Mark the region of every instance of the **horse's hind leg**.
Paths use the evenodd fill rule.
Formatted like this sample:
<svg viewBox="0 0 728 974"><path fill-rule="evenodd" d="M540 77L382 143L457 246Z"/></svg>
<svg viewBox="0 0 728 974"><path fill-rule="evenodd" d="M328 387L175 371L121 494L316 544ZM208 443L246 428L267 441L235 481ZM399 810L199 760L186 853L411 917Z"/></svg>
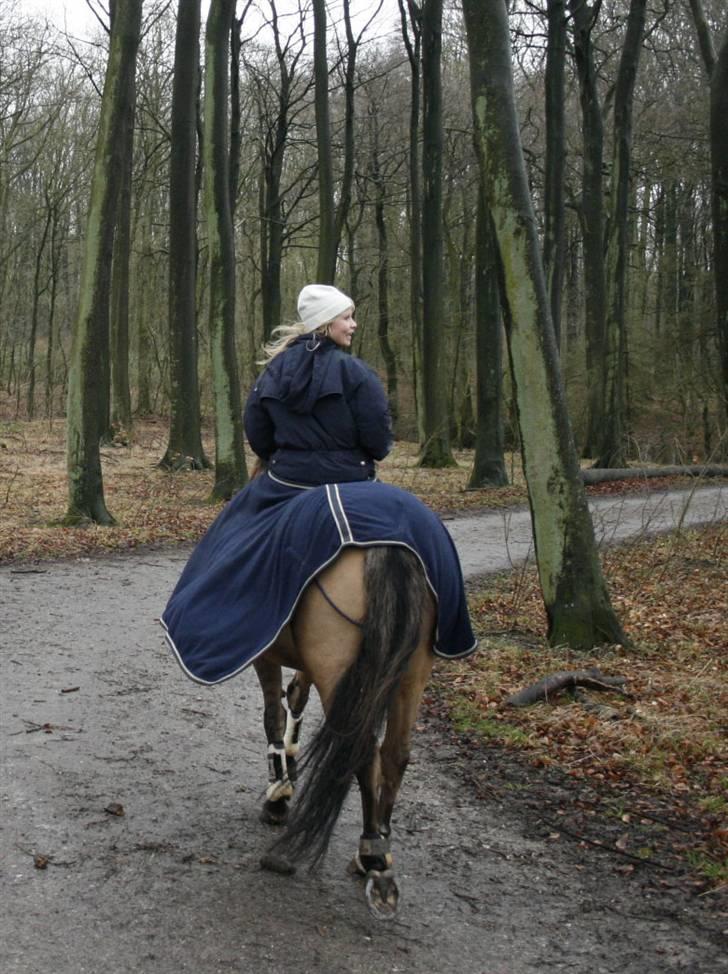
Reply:
<svg viewBox="0 0 728 974"><path fill-rule="evenodd" d="M431 672L433 659L429 640L422 640L401 679L388 713L385 736L380 748L375 745L371 762L357 775L361 792L364 828L357 853L352 863L352 870L367 877L366 896L372 914L379 919L389 919L397 914L399 891L393 868L393 860L390 849L391 814L409 759L412 731L423 692Z"/></svg>
<svg viewBox="0 0 728 974"><path fill-rule="evenodd" d="M263 822L276 825L283 824L286 820L288 812L288 801L294 790L288 774L285 740L285 727L286 715L282 702L282 674L280 665L271 662L264 655L253 663L263 692L264 702L264 724L268 745L268 772L269 782L266 791L266 797L260 817Z"/></svg>
<svg viewBox="0 0 728 974"><path fill-rule="evenodd" d="M429 642L420 644L401 680L388 714L386 732L381 747L381 784L379 800L380 829L382 834L388 837L391 830L391 818L393 809L405 771L409 762L412 732L423 693L430 676L434 659Z"/></svg>

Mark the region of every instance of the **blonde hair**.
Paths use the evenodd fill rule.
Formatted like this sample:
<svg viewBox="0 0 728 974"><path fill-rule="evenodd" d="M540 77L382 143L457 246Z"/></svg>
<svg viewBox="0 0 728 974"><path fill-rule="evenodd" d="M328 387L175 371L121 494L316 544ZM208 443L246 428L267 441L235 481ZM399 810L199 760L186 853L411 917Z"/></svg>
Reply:
<svg viewBox="0 0 728 974"><path fill-rule="evenodd" d="M319 337L328 337L329 323L323 325L313 331L307 331L303 323L298 322L290 325L283 325L273 328L271 340L263 345L264 358L255 364L266 365L278 355L285 351L300 335L309 334L312 338Z"/></svg>

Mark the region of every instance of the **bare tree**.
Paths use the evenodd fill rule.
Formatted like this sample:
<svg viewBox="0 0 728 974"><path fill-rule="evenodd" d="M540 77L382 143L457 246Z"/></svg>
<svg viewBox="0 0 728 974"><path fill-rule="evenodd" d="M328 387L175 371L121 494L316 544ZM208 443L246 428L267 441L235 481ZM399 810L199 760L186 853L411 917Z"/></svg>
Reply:
<svg viewBox="0 0 728 974"><path fill-rule="evenodd" d="M208 226L209 298L209 320L216 436L215 482L212 493L212 499L227 499L247 482L238 365L235 344L235 261L229 185L229 145L228 100L229 42L236 0L212 0L207 20L205 51L204 140L205 205Z"/></svg>
<svg viewBox="0 0 728 974"><path fill-rule="evenodd" d="M177 19L172 100L169 193L169 252L168 319L170 355L170 428L168 446L159 466L174 469L186 468L199 469L209 466L202 444L198 376L197 305L197 188L196 184L197 136L200 73L199 56L200 18L200 0L180 0Z"/></svg>
<svg viewBox="0 0 728 974"><path fill-rule="evenodd" d="M549 641L586 649L600 643L623 642L625 638L604 584L561 386L558 358L533 211L522 150L514 97L507 7L505 0L484 4L476 0L464 0L463 6L468 38L475 134L485 198L491 213L501 261L510 359L515 386L525 474L527 480L540 581L548 620Z"/></svg>
<svg viewBox="0 0 728 974"><path fill-rule="evenodd" d="M135 69L141 22L141 0L129 0L120 5L112 21L110 46L103 93L89 208L79 303L74 329L70 368L67 419L67 456L69 499L66 523L77 523L89 520L104 524L114 523L105 503L100 458L101 415L100 404L100 383L109 364L102 359L103 350L108 348L109 309L109 279L123 158L122 128L128 109L127 103L132 87L129 80Z"/></svg>

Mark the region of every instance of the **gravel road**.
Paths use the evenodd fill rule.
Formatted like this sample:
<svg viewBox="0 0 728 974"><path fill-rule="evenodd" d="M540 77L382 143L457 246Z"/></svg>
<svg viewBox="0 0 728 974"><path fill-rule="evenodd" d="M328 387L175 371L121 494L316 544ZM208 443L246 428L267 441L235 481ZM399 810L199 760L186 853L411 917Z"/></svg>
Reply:
<svg viewBox="0 0 728 974"><path fill-rule="evenodd" d="M271 838L257 816L266 775L260 694L252 671L218 687L201 688L186 679L166 649L156 621L189 551L159 551L0 569L0 736L3 762L0 795L0 969L1 974L152 974L234 972L324 974L372 973L534 974L551 971L627 974L728 972L727 916L716 897L699 899L620 872L613 861L572 844L554 842L518 815L503 792L476 796L464 779L475 771L486 780L498 752L489 752L475 769L434 725L421 729L395 817L394 849L404 889L401 917L385 926L369 918L358 883L344 873L359 831L356 794L350 798L321 871L287 878L260 870L258 863ZM529 548L522 535L523 512L448 521L469 576L506 567ZM658 514L680 519L686 497L675 494L614 500L594 513L599 535L613 541L627 520L633 531L656 530ZM701 510L700 519L726 518L727 491L713 488L695 493L687 512Z"/></svg>

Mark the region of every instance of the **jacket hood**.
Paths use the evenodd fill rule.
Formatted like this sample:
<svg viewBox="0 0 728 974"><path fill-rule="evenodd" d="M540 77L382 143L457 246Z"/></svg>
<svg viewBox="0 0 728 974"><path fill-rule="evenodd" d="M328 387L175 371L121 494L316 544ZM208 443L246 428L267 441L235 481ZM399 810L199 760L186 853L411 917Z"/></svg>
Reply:
<svg viewBox="0 0 728 974"><path fill-rule="evenodd" d="M338 348L328 337L314 342L309 334L296 339L287 350L270 363L262 380L261 396L277 399L285 404L293 413L310 414L318 400L326 396L343 392L341 370L332 368Z"/></svg>

